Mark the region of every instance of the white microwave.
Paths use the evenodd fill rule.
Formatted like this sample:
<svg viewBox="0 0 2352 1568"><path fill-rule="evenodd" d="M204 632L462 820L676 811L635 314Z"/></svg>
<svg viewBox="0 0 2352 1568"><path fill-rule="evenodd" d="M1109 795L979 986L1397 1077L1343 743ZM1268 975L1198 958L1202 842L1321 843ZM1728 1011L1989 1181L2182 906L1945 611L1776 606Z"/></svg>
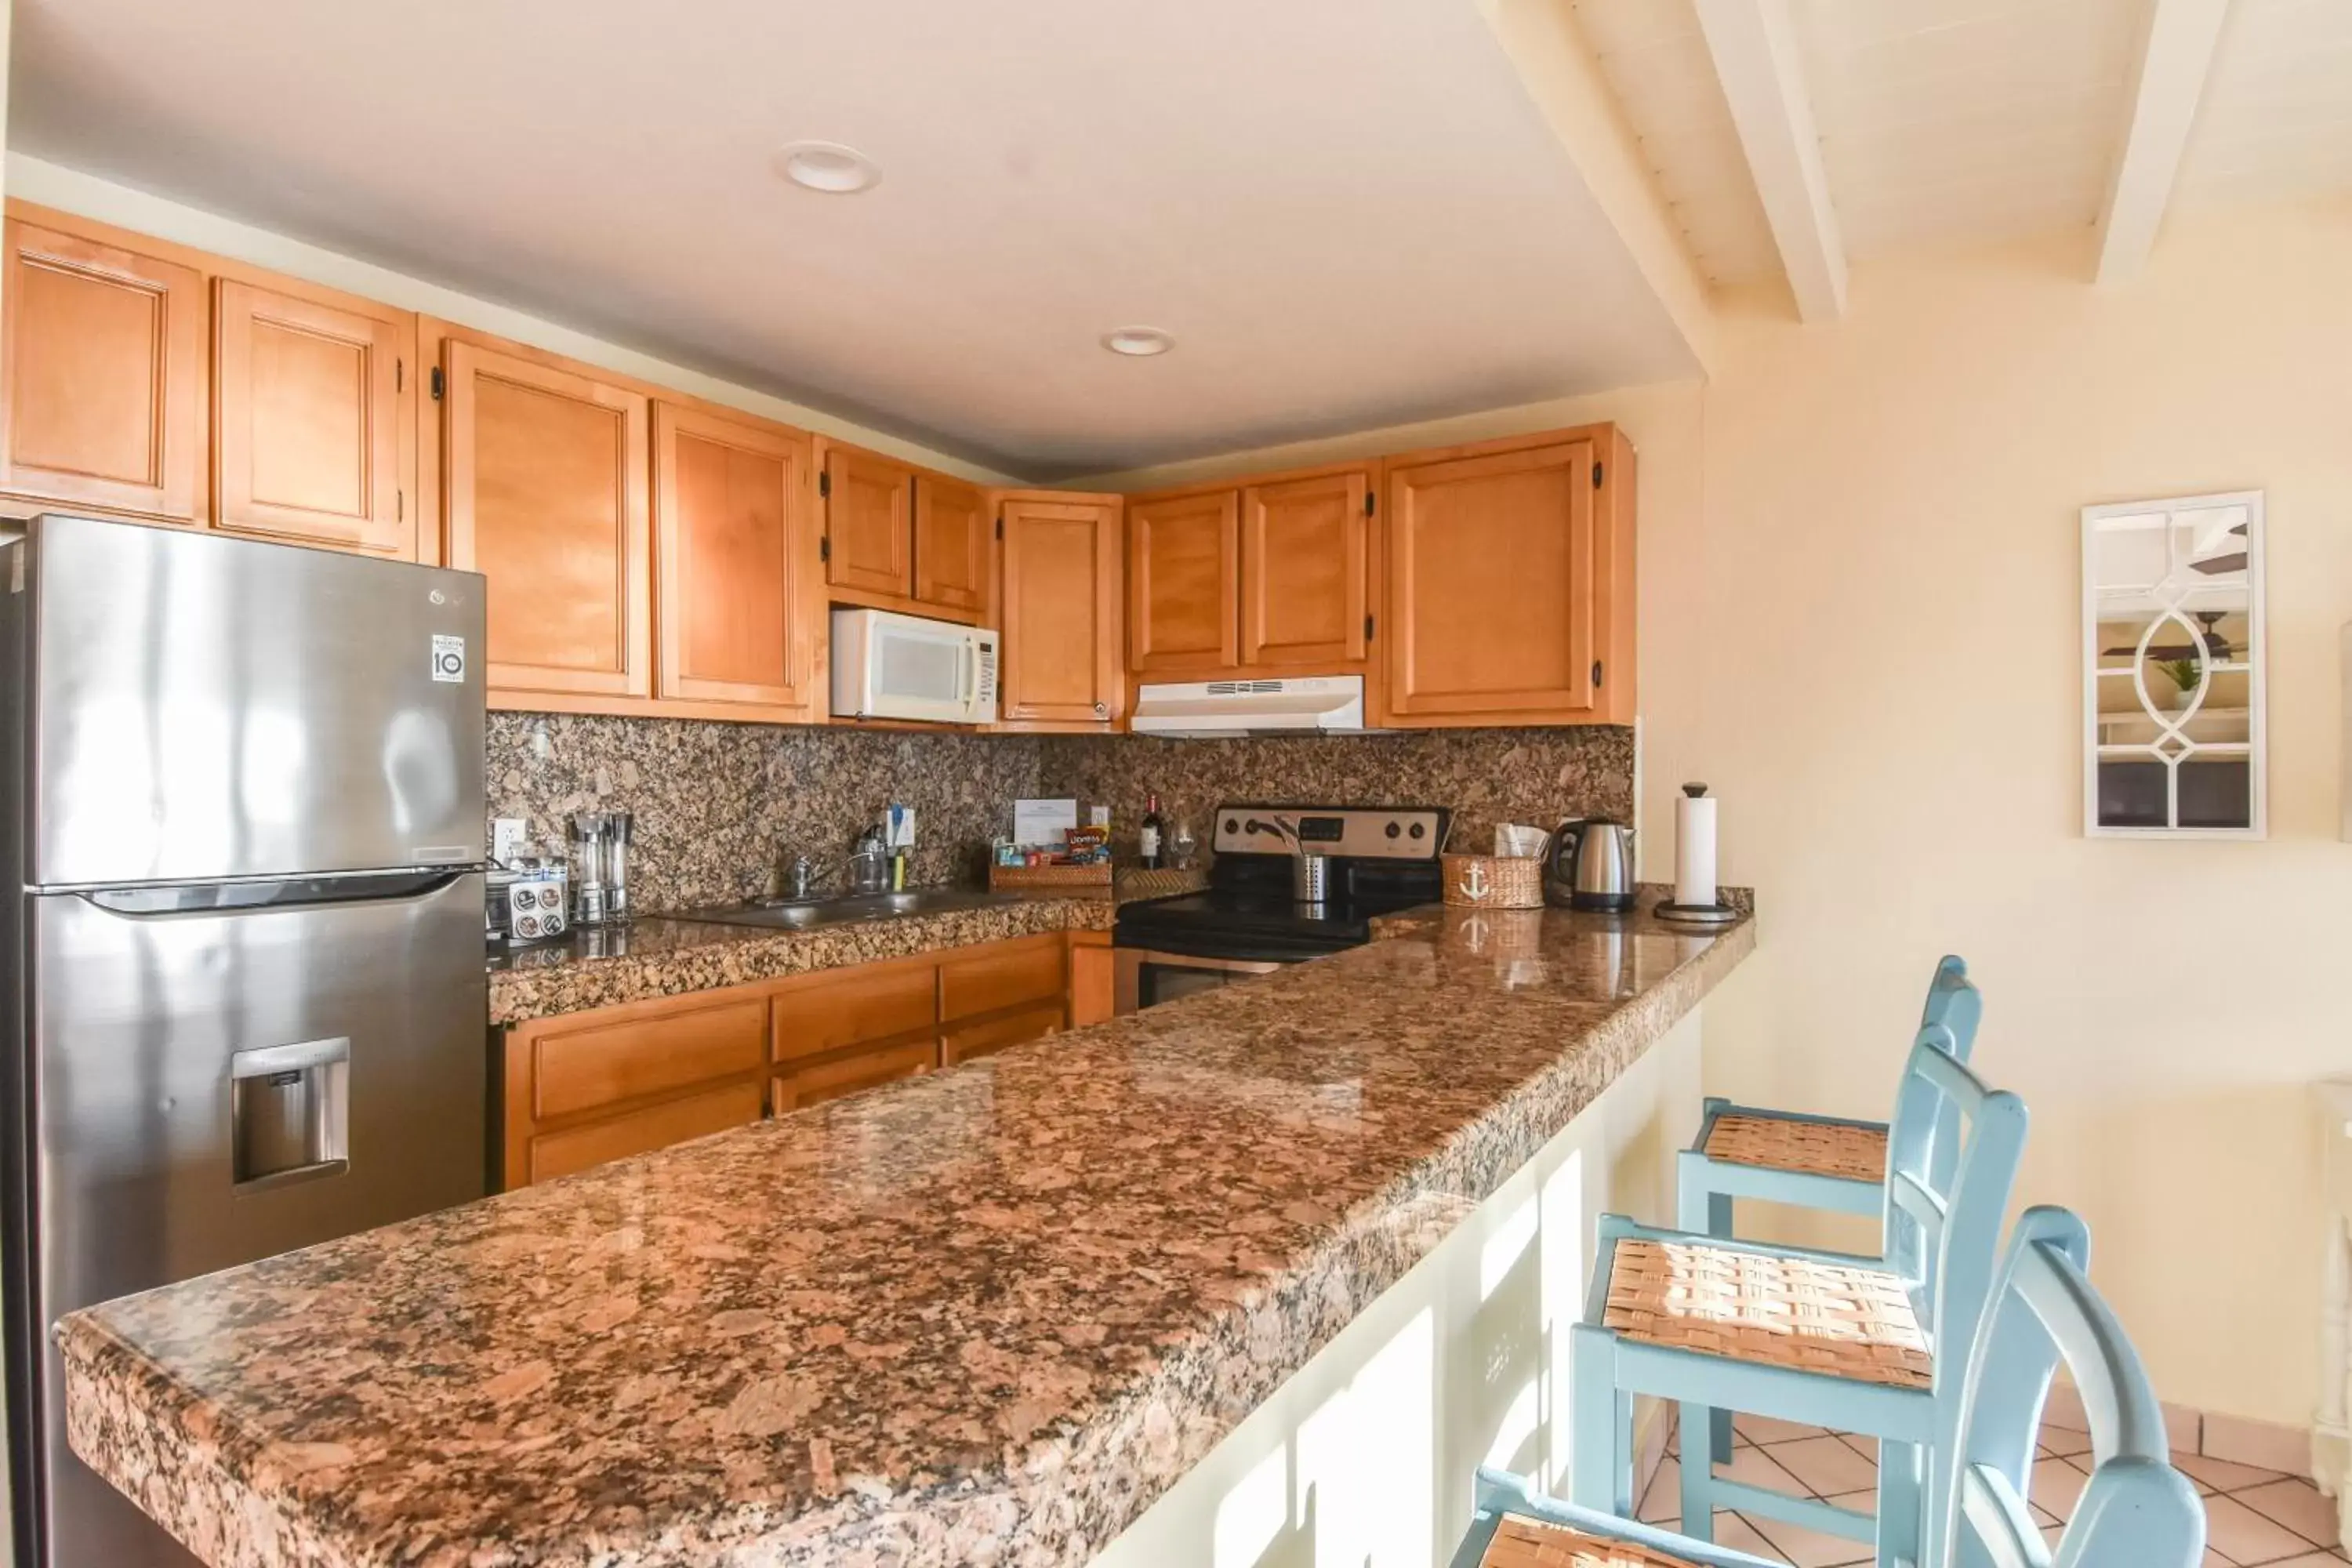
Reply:
<svg viewBox="0 0 2352 1568"><path fill-rule="evenodd" d="M998 710L999 637L993 630L873 609L836 608L831 614L831 710L834 716L973 724L993 724Z"/></svg>

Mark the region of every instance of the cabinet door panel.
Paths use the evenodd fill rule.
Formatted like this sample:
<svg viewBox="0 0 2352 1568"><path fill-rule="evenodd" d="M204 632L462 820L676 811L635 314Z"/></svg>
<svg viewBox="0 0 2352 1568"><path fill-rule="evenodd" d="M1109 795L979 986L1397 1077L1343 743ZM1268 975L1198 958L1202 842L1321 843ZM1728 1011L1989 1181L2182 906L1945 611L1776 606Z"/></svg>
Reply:
<svg viewBox="0 0 2352 1568"><path fill-rule="evenodd" d="M1118 710L1121 687L1118 638L1119 530L1118 506L1108 502L1077 504L1008 499L1003 508L1003 531L1000 613L1003 649L1002 718L1008 722L1108 723Z"/></svg>
<svg viewBox="0 0 2352 1568"><path fill-rule="evenodd" d="M943 960L940 966L940 1017L950 1022L1040 1000L1050 1000L1058 1007L1066 991L1066 938L1056 934L992 944Z"/></svg>
<svg viewBox="0 0 2352 1568"><path fill-rule="evenodd" d="M527 1181L543 1182L617 1159L756 1122L762 1118L762 1088L757 1081L723 1086L604 1120L532 1137L529 1144Z"/></svg>
<svg viewBox="0 0 2352 1568"><path fill-rule="evenodd" d="M915 479L913 538L914 597L924 604L947 609L977 613L985 608L992 528L983 496L975 487L923 474Z"/></svg>
<svg viewBox="0 0 2352 1568"><path fill-rule="evenodd" d="M1592 443L1580 442L1391 468L1388 531L1391 589L1389 708L1398 717L1491 715L1498 723L1578 717L1595 709L1596 592Z"/></svg>
<svg viewBox="0 0 2352 1568"><path fill-rule="evenodd" d="M932 1070L938 1066L938 1044L934 1039L856 1051L813 1063L772 1079L771 1100L774 1113L779 1115Z"/></svg>
<svg viewBox="0 0 2352 1568"><path fill-rule="evenodd" d="M937 968L931 963L871 966L794 985L773 997L772 1048L776 1061L815 1057L853 1046L914 1033L929 1033L937 1023Z"/></svg>
<svg viewBox="0 0 2352 1568"><path fill-rule="evenodd" d="M659 1005L649 1013L575 1027L540 1028L533 1041L533 1114L541 1120L552 1120L650 1095L666 1093L718 1079L758 1071L767 1057L766 1004L755 995L717 1004L694 1005Z"/></svg>
<svg viewBox="0 0 2352 1568"><path fill-rule="evenodd" d="M749 426L662 402L654 407L659 643L658 688L661 697L735 703L799 713L809 706L814 622L822 608L804 512L811 454L808 439L779 427Z"/></svg>
<svg viewBox="0 0 2352 1568"><path fill-rule="evenodd" d="M634 391L466 342L451 342L446 404L450 564L488 576L488 683L491 690L650 696L650 543L647 513L647 398Z"/></svg>
<svg viewBox="0 0 2352 1568"><path fill-rule="evenodd" d="M1139 672L1226 668L1238 663L1239 493L1223 491L1207 495L1136 503L1129 508L1129 543L1130 667Z"/></svg>
<svg viewBox="0 0 2352 1568"><path fill-rule="evenodd" d="M183 523L206 519L205 411L206 297L202 275L189 268L13 219L5 223L6 273L0 294L0 492Z"/></svg>
<svg viewBox="0 0 2352 1568"><path fill-rule="evenodd" d="M913 469L867 454L835 446L825 452L826 525L829 551L827 582L833 585L906 597L914 588L911 563Z"/></svg>
<svg viewBox="0 0 2352 1568"><path fill-rule="evenodd" d="M1330 665L1366 658L1365 621L1369 611L1367 565L1369 473L1359 471L1248 487L1241 498L1243 623L1240 659L1245 665Z"/></svg>
<svg viewBox="0 0 2352 1568"><path fill-rule="evenodd" d="M1057 1006L1044 1006L943 1032L940 1041L940 1059L942 1067L950 1067L1059 1032L1063 1026L1063 1011Z"/></svg>
<svg viewBox="0 0 2352 1568"><path fill-rule="evenodd" d="M405 394L404 362L414 357L414 320L358 314L225 279L217 286L215 314L215 372L214 459L219 526L245 532L414 558L414 521L406 502L406 454L413 450L413 404Z"/></svg>

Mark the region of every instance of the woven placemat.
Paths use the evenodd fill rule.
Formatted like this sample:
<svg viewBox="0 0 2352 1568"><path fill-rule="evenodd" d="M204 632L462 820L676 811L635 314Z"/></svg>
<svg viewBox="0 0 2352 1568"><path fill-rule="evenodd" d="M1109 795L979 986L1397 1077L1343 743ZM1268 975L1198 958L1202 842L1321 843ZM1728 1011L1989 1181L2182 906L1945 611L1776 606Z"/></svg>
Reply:
<svg viewBox="0 0 2352 1568"><path fill-rule="evenodd" d="M1482 1568L1695 1568L1688 1559L1656 1552L1629 1543L1596 1538L1566 1527L1507 1514L1500 1521L1481 1563Z"/></svg>
<svg viewBox="0 0 2352 1568"><path fill-rule="evenodd" d="M1729 1114L1717 1119L1703 1147L1711 1159L1747 1165L1868 1181L1882 1181L1885 1175L1888 1142L1885 1131L1772 1117Z"/></svg>
<svg viewBox="0 0 2352 1568"><path fill-rule="evenodd" d="M1614 1247L1603 1325L1635 1342L1883 1384L1925 1390L1932 1384L1932 1356L1900 1280L1881 1271L1692 1244L1623 1237Z"/></svg>

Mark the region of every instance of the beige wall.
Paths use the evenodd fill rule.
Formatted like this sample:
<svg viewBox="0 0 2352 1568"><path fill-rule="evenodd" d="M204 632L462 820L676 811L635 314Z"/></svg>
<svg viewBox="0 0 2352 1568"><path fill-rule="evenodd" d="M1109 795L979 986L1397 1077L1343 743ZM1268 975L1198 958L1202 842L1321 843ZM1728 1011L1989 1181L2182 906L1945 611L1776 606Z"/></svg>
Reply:
<svg viewBox="0 0 2352 1568"><path fill-rule="evenodd" d="M2352 616L2352 202L2175 221L2134 284L2091 288L2091 235L1857 268L1843 322L1800 328L1778 288L1722 297L1716 378L1707 385L1652 388L1187 467L1184 478L1604 416L1624 423L1640 449L1643 862L1653 876L1671 866L1671 798L1681 779L1706 778L1722 798L1725 879L1759 887L1764 935L1748 983L1708 1013L1711 1088L1763 1102L1881 1115L1929 965L1946 949L1968 956L1989 994L1979 1064L2028 1099L2035 1119L2023 1197L2075 1205L2094 1226L2095 1266L2170 1401L2280 1423L2308 1422L2315 1391L2318 1133L2304 1086L2352 1067L2352 847L2337 842L2339 689L2336 629ZM2080 836L2078 508L2095 502L2252 486L2268 490L2272 837L2263 844L2090 841Z"/></svg>

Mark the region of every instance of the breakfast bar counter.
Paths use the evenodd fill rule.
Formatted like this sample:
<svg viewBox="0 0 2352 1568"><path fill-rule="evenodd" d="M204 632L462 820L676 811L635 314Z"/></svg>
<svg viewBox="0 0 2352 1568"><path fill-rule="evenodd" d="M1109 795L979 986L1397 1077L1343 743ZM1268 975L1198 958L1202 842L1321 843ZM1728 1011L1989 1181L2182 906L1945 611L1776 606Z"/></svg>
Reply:
<svg viewBox="0 0 2352 1568"><path fill-rule="evenodd" d="M1443 911L1403 920L1370 945L852 1099L78 1313L59 1324L73 1448L210 1564L334 1568L1084 1563L1102 1550L1636 1065L1754 946L1753 922L1688 935L1641 917Z"/></svg>

